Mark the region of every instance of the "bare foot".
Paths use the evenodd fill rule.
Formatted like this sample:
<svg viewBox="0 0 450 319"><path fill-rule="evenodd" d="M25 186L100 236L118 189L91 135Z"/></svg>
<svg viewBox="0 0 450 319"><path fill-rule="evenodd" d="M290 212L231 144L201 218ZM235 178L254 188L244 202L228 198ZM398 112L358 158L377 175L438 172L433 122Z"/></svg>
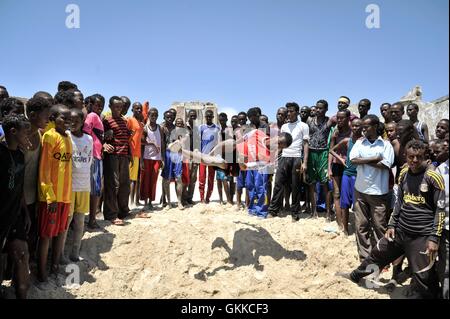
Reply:
<svg viewBox="0 0 450 319"><path fill-rule="evenodd" d="M319 217L317 211L313 213L308 217L311 219L317 219Z"/></svg>

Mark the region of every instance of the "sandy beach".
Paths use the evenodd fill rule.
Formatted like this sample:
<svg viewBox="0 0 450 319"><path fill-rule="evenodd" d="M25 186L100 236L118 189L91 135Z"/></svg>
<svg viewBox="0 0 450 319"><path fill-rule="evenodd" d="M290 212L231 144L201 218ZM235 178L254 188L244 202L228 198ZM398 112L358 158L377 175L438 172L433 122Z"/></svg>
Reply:
<svg viewBox="0 0 450 319"><path fill-rule="evenodd" d="M382 288L375 290L364 288L334 274L344 271L349 271L358 264L354 234L348 237L325 230L336 228L336 224L327 222L325 218L309 219L304 214L299 222L293 223L289 215L279 218L259 219L228 205L220 205L214 198L210 205L198 204L185 210L156 208L149 219L130 218L125 226L113 226L101 219L98 223L105 229L101 232L85 232L82 243L81 255L84 260L76 264L80 270L80 286L73 285L63 274L51 279L47 290L38 289L33 283L29 293L29 298L273 298L402 298L405 287L399 287L390 295ZM390 271L382 274L382 278L389 279ZM73 265L69 265L68 271L73 273Z"/></svg>

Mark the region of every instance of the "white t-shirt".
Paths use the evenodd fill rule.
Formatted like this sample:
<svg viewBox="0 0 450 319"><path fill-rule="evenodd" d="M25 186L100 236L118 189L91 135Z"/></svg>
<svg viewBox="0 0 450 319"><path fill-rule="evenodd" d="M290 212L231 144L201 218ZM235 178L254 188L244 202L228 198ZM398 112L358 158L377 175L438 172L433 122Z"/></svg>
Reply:
<svg viewBox="0 0 450 319"><path fill-rule="evenodd" d="M281 128L281 132L289 133L292 137L292 144L287 148L283 149L282 153L282 157L296 157L294 158L302 157L303 153L303 141L309 140L309 126L298 119L296 122L283 124Z"/></svg>
<svg viewBox="0 0 450 319"><path fill-rule="evenodd" d="M87 134L83 134L83 136L79 138L70 133L70 135L72 142L73 151L72 156L72 192L91 192L90 174L91 176L91 166L93 154L93 140L91 136Z"/></svg>
<svg viewBox="0 0 450 319"><path fill-rule="evenodd" d="M156 130L152 131L149 126L146 125L144 129L147 134L146 140L149 144L151 142L155 144L159 147L159 151L154 145L145 145L144 151L143 158L147 160L161 160L161 136L159 126L157 126Z"/></svg>

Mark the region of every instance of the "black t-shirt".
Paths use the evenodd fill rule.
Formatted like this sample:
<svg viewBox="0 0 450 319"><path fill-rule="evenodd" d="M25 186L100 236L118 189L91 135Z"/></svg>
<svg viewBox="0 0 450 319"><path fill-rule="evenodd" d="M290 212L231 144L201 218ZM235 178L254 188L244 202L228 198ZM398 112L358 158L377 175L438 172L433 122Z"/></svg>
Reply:
<svg viewBox="0 0 450 319"><path fill-rule="evenodd" d="M23 196L24 174L25 170L24 155L20 150L13 151L8 149L6 145L0 142L0 223L0 241L2 241L7 235L11 227L16 223L17 219L21 212L21 201ZM0 242L0 246L2 246L4 242Z"/></svg>
<svg viewBox="0 0 450 319"><path fill-rule="evenodd" d="M328 147L328 139L331 129L331 127L327 125L329 118L326 116L323 121L324 122L318 123L316 117L308 119L307 123L309 127L309 133L310 137L309 142L309 148L313 150L326 150Z"/></svg>
<svg viewBox="0 0 450 319"><path fill-rule="evenodd" d="M442 176L433 170L427 169L417 174L413 174L407 167L400 172L399 183L398 199L389 223L389 227L398 227L407 233L415 235L428 236L430 240L437 241L442 233L445 215L445 185Z"/></svg>

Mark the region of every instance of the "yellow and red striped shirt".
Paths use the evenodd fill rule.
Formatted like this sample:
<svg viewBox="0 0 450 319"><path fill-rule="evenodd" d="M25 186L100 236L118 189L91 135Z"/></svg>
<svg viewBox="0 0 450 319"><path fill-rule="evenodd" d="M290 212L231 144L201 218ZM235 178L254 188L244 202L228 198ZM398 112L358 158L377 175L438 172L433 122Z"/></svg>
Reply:
<svg viewBox="0 0 450 319"><path fill-rule="evenodd" d="M53 202L66 203L70 203L72 190L72 144L69 136L63 136L54 129L56 128L51 128L42 136L42 149L39 170L39 201L49 203Z"/></svg>

